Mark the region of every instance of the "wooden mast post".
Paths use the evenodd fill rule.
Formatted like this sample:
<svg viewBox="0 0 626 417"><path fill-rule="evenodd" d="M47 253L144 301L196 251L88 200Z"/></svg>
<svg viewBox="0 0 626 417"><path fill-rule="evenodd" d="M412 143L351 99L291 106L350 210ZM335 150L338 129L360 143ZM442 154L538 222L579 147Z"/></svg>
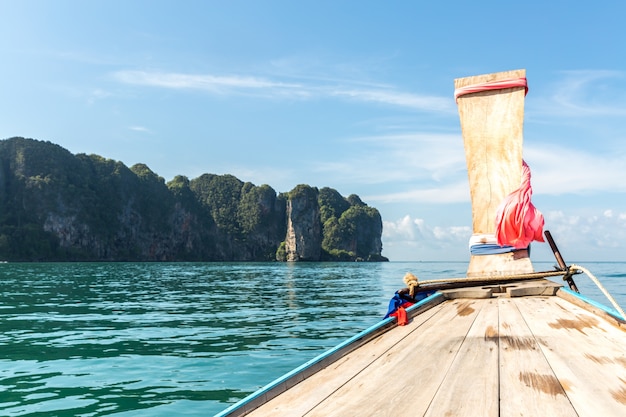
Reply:
<svg viewBox="0 0 626 417"><path fill-rule="evenodd" d="M494 234L497 208L507 195L520 187L522 168L523 122L524 112L525 86L475 92L459 96L457 102L466 156L472 206L473 234ZM527 249L508 253L488 255L471 255L467 276L493 276L534 272ZM516 70L456 79L455 89L477 85L488 82L525 78L525 70Z"/></svg>

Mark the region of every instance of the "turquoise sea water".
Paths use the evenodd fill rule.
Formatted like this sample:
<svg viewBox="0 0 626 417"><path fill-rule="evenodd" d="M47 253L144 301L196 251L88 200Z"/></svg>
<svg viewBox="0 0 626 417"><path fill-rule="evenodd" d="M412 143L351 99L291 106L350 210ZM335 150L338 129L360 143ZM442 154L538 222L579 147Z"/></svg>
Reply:
<svg viewBox="0 0 626 417"><path fill-rule="evenodd" d="M410 270L421 279L462 277L467 263L391 262L387 263L170 263L76 263L0 264L0 416L211 416L276 378L380 320L386 312L388 301L396 290L403 287L402 276ZM579 263L592 271L624 308L626 303L626 263ZM583 294L604 304L609 303L589 279L576 275L576 283ZM552 270L553 263L534 263L536 270Z"/></svg>

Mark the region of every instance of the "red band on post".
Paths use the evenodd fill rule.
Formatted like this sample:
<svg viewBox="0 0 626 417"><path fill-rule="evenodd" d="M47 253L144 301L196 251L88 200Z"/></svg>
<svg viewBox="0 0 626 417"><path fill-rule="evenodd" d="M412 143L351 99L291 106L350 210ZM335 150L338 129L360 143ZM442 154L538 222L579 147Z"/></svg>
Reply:
<svg viewBox="0 0 626 417"><path fill-rule="evenodd" d="M455 89L455 100L457 100L460 96L477 92L493 90L510 88L519 87L524 87L526 95L528 91L527 78L518 78L516 79L508 79L483 83L459 88Z"/></svg>

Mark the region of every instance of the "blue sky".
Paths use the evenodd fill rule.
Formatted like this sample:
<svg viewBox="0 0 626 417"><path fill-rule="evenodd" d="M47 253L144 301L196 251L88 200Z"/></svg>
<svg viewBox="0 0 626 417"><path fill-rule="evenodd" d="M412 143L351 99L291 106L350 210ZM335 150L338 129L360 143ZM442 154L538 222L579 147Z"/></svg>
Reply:
<svg viewBox="0 0 626 417"><path fill-rule="evenodd" d="M592 5L568 1L482 2L444 1L133 1L1 0L0 5L0 139L21 136L54 142L74 153L96 154L131 165L142 162L167 181L179 174L194 178L204 173L233 174L243 181L271 185L277 192L288 191L298 184L335 188L344 195L355 194L380 211L384 221L383 254L394 260L468 260L467 242L471 234L471 206L458 114L453 96L454 78L525 68L530 89L525 103L524 156L532 170L533 202L542 213L566 261L626 260L626 31L623 19L626 2L601 0ZM533 260L553 260L547 244L533 244Z"/></svg>

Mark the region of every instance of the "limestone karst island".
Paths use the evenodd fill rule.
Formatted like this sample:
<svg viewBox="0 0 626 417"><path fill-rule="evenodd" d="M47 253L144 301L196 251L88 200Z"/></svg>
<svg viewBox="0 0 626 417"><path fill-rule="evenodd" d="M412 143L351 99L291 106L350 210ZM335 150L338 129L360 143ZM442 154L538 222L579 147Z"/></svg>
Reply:
<svg viewBox="0 0 626 417"><path fill-rule="evenodd" d="M269 185L258 186L229 175L204 174L194 180L180 175L167 182L142 163L127 168L123 163L96 155L74 154L51 142L15 137L0 141L0 260L13 261L388 261L382 254L382 221L378 210L365 204L356 194L344 198L334 189L300 185L288 192L278 193Z"/></svg>

